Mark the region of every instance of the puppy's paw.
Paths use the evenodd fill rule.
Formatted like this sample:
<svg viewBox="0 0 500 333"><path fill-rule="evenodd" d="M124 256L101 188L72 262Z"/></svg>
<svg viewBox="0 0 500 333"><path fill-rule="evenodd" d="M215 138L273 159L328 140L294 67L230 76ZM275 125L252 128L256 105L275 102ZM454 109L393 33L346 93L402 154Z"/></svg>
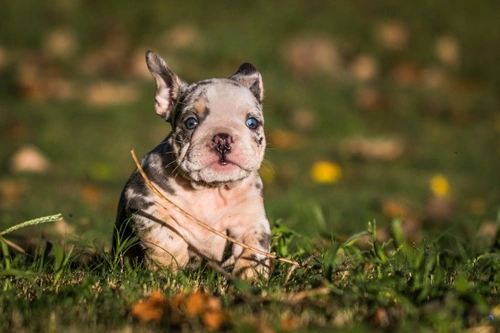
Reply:
<svg viewBox="0 0 500 333"><path fill-rule="evenodd" d="M234 274L242 279L249 281L255 281L259 278L267 279L269 276L269 259L265 257L259 260L257 259L240 259L236 261L233 273Z"/></svg>

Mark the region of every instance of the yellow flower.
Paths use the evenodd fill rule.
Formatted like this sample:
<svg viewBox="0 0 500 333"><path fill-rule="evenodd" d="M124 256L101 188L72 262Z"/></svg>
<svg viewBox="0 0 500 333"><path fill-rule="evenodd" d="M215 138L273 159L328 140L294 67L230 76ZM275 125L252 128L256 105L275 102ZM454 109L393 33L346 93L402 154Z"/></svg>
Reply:
<svg viewBox="0 0 500 333"><path fill-rule="evenodd" d="M326 161L320 161L313 164L311 171L311 176L313 180L318 183L335 183L339 181L342 175L342 168L337 164L332 162Z"/></svg>
<svg viewBox="0 0 500 333"><path fill-rule="evenodd" d="M443 198L448 197L450 190L450 186L448 181L443 175L437 174L432 177L430 181L430 188L433 194L437 197Z"/></svg>

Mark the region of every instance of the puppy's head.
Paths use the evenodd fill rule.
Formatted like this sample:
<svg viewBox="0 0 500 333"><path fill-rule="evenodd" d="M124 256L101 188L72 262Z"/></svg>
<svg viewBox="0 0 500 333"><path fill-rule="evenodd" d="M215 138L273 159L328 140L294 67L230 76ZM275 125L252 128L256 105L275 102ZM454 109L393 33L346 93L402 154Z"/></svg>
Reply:
<svg viewBox="0 0 500 333"><path fill-rule="evenodd" d="M189 179L197 183L212 185L225 184L242 180L258 170L262 161L266 144L263 127L264 122L262 110L263 88L261 76L253 66L247 63L240 66L236 73L228 79L215 79L203 80L189 85L172 72L161 58L149 50L146 57L148 68L156 80L157 88L155 98L156 113L173 125L170 140L180 172Z"/></svg>

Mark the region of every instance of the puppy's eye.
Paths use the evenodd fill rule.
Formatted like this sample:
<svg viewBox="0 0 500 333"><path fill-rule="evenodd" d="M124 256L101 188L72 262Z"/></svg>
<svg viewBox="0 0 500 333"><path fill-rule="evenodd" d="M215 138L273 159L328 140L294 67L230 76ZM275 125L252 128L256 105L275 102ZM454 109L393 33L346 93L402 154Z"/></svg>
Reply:
<svg viewBox="0 0 500 333"><path fill-rule="evenodd" d="M186 128L191 130L196 128L198 125L198 120L194 117L190 117L185 120L184 124Z"/></svg>
<svg viewBox="0 0 500 333"><path fill-rule="evenodd" d="M250 129L257 129L259 127L259 123L257 119L253 117L249 117L246 121L246 126Z"/></svg>

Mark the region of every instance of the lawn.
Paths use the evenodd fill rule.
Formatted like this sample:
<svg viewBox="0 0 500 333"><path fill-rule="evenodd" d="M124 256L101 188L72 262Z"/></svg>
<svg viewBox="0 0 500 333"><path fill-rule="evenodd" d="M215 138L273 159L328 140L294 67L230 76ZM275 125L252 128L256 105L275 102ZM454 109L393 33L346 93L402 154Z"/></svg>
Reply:
<svg viewBox="0 0 500 333"><path fill-rule="evenodd" d="M273 4L266 1L206 3L198 0L180 5L172 1L85 3L78 1L27 1L4 4L0 19L0 232L27 220L59 213L63 219L2 234L0 261L0 331L194 331L213 330L261 332L298 331L446 331L495 332L500 314L498 291L500 200L500 69L497 31L499 4L490 0L477 3L463 0L402 4L396 1L306 2L295 0ZM267 151L262 173L267 214L273 228L272 250L278 255L304 264L300 267L277 261L269 279L252 284L227 279L208 266L198 271L158 274L122 266L108 253L119 194L134 168L130 148L142 156L168 134L170 127L154 114L154 81L146 69L143 56L148 48L160 54L177 74L190 83L208 77L228 77L244 62L252 62L264 78ZM149 322L145 316L160 313Z"/></svg>

